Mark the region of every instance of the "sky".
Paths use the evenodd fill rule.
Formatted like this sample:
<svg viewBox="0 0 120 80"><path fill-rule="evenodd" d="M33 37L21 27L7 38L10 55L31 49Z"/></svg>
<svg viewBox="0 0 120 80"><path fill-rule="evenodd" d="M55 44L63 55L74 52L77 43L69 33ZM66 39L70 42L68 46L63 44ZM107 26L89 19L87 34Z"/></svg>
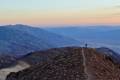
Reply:
<svg viewBox="0 0 120 80"><path fill-rule="evenodd" d="M21 24L38 25L72 25L89 24L119 24L120 22L120 0L0 0L0 24Z"/></svg>

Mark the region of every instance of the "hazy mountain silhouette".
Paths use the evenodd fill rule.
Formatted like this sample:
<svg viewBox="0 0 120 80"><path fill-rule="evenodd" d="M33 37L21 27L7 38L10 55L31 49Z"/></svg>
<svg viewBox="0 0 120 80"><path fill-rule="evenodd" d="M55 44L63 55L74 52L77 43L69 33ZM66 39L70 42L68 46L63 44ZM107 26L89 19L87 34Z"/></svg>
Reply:
<svg viewBox="0 0 120 80"><path fill-rule="evenodd" d="M64 36L73 38L78 40L82 42L89 43L90 46L93 47L101 47L105 46L103 47L108 47L112 49L113 49L119 53L120 51L120 40L119 33L120 35L120 30L119 26L104 26L100 25L102 26L85 26L69 27L70 26L66 27L61 27L51 28L53 27L49 28L46 28L46 30L53 32L57 34L64 35Z"/></svg>
<svg viewBox="0 0 120 80"><path fill-rule="evenodd" d="M71 45L69 46L75 45L79 45L79 41L77 41L73 39L58 35L52 33L39 28L29 27L31 26L22 25L18 24L20 25L14 25L0 26L0 51L1 55L2 53L6 54L7 53L21 55L28 54L26 53L37 51L43 50L51 48L66 46Z"/></svg>
<svg viewBox="0 0 120 80"><path fill-rule="evenodd" d="M103 40L104 41L109 39L110 40L115 41L113 40L118 41L120 40L120 37L118 37L120 33L120 28L113 27L107 26L106 27L102 26L92 26L94 27L90 26L91 27L87 26L89 27L66 27L60 28L62 27L58 28L46 28L46 30L59 34L60 34L74 38L79 39L79 40L82 39L88 39L95 40L93 39L98 40Z"/></svg>

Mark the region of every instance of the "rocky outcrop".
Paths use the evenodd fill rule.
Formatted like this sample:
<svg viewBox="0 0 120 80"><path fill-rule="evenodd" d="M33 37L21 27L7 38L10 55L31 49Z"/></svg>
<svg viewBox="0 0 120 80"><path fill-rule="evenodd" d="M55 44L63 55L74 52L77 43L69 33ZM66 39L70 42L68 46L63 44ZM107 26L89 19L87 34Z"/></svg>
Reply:
<svg viewBox="0 0 120 80"><path fill-rule="evenodd" d="M13 56L6 54L0 54L0 69L4 68L9 67L16 64L16 62L17 58Z"/></svg>

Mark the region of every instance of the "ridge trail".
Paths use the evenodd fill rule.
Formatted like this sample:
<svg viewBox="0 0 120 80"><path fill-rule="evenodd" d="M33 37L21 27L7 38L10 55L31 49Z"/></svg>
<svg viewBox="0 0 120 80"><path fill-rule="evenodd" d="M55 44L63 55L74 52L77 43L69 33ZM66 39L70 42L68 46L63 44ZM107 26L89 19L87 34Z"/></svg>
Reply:
<svg viewBox="0 0 120 80"><path fill-rule="evenodd" d="M91 77L91 76L88 72L86 62L85 51L84 50L86 49L82 48L82 52L83 60L84 72L85 72L87 76L87 80L92 80Z"/></svg>

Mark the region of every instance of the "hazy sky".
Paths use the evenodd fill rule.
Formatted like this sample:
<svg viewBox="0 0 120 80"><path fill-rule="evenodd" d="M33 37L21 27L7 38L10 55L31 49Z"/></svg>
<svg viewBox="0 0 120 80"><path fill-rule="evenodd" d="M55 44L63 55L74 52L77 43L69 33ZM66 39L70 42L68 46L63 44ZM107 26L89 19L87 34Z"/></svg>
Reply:
<svg viewBox="0 0 120 80"><path fill-rule="evenodd" d="M17 23L24 24L41 25L56 25L60 24L64 25L64 24L68 25L89 24L119 24L120 22L120 0L0 0L0 24L19 24Z"/></svg>

